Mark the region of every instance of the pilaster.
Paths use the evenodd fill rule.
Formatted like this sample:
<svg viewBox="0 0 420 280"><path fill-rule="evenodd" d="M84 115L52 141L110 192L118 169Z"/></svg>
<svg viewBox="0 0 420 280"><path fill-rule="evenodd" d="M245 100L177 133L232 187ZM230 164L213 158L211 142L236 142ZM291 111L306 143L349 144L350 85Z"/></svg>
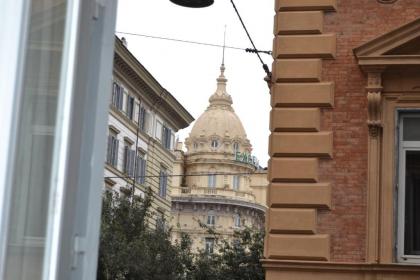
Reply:
<svg viewBox="0 0 420 280"><path fill-rule="evenodd" d="M335 11L337 7L336 0L276 0L276 13L274 27L273 55L275 60L273 64L272 87L272 112L270 122L271 135L269 153L271 157L269 165L269 178L270 182L268 199L270 208L267 220L267 235L265 245L265 262L269 263L273 260L328 261L330 257L330 236L317 232L317 213L319 209L328 210L331 206L331 187L329 182L319 182L319 158L329 159L333 158L333 132L321 130L321 111L334 107L334 83L322 80L323 59L334 59L336 55L336 34L323 32L324 13ZM272 267L267 266L267 279L275 279L270 272Z"/></svg>
<svg viewBox="0 0 420 280"><path fill-rule="evenodd" d="M382 136L382 73L385 67L364 67L363 69L367 74L367 84L366 88L368 104L368 117L367 124L369 129L368 144L368 174L367 197L367 223L366 260L370 263L380 263L380 248L379 244L380 224L379 226L380 219L381 175L381 158Z"/></svg>

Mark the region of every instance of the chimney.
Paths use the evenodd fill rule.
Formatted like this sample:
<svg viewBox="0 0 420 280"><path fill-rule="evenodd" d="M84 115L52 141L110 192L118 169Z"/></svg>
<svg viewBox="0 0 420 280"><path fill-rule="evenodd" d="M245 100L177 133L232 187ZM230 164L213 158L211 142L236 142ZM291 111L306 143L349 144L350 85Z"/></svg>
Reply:
<svg viewBox="0 0 420 280"><path fill-rule="evenodd" d="M127 41L125 37L122 37L121 40L123 45L127 48L128 46Z"/></svg>

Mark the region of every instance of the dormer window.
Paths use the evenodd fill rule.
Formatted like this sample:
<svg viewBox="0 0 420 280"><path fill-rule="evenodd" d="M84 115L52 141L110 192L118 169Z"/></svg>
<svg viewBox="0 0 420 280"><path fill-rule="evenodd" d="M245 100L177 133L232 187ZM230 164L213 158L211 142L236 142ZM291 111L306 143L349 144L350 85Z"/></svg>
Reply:
<svg viewBox="0 0 420 280"><path fill-rule="evenodd" d="M215 139L211 141L211 147L214 149L218 148L219 144L218 140Z"/></svg>

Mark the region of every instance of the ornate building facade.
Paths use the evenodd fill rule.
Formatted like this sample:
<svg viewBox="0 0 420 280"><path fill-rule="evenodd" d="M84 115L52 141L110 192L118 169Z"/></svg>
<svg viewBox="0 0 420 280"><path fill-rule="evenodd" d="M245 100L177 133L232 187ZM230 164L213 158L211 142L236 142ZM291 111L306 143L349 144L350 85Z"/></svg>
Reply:
<svg viewBox="0 0 420 280"><path fill-rule="evenodd" d="M268 217L264 265L266 269L266 279L302 280L333 279L359 280L364 279L415 280L420 278L420 60L420 2L416 0L383 1L379 0L275 0L275 10L273 68L271 83L272 106L270 147Z"/></svg>
<svg viewBox="0 0 420 280"><path fill-rule="evenodd" d="M194 119L183 106L164 88L157 81L131 53L122 40L115 37L115 45L113 83L109 112L108 131L108 142L105 169L105 185L107 189L118 191L122 188L134 189L136 195L143 195L146 188L150 187L154 194L152 209L156 214L156 219L162 221L169 220L171 207L172 177L175 160L175 134L178 130L187 127Z"/></svg>
<svg viewBox="0 0 420 280"><path fill-rule="evenodd" d="M193 249L204 249L212 253L215 240L213 235L209 234L207 229L199 226L204 224L213 229L224 238L232 238L233 232L246 226L262 229L264 225L264 220L266 205L267 172L259 167L258 162L255 157L251 156L252 146L246 135L243 125L232 107L232 99L226 90L227 80L224 75L225 68L222 63L221 73L217 80L217 90L209 99L210 104L204 113L198 118L185 142L187 152L182 152L182 143L178 143L177 158L175 169L177 173L183 175L173 179L176 186L172 194L172 211L173 239L179 239L181 231L187 233L193 238Z"/></svg>

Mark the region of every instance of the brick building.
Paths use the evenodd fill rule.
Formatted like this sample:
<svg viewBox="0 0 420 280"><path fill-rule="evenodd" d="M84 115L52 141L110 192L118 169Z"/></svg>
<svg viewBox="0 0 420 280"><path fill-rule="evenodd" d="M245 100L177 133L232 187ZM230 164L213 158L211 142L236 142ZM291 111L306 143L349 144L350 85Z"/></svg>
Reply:
<svg viewBox="0 0 420 280"><path fill-rule="evenodd" d="M267 279L315 280L320 279L420 279L420 49L420 0L277 0L275 4L273 83L271 90L272 100L269 177L269 209L264 263Z"/></svg>

